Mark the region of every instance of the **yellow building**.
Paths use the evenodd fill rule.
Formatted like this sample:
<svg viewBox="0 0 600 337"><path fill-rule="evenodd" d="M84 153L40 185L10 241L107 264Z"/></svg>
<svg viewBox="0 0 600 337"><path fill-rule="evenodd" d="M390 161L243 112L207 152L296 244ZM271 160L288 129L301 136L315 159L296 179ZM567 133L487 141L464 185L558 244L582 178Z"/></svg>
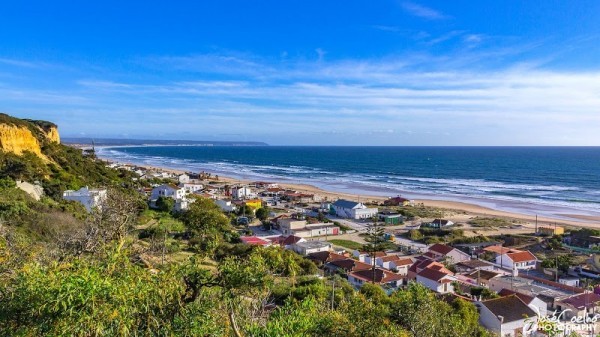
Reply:
<svg viewBox="0 0 600 337"><path fill-rule="evenodd" d="M245 205L255 210L262 207L262 200L258 199L250 199L252 200L247 200L245 201Z"/></svg>
<svg viewBox="0 0 600 337"><path fill-rule="evenodd" d="M539 227L538 228L538 234L550 236L556 235L560 235L564 234L564 228L559 226L553 227L547 227L541 226Z"/></svg>

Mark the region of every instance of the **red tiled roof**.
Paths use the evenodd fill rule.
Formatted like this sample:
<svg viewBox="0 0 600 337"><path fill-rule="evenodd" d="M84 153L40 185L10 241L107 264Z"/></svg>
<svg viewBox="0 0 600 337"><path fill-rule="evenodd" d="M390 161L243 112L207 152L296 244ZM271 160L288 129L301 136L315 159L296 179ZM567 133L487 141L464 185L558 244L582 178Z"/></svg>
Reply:
<svg viewBox="0 0 600 337"><path fill-rule="evenodd" d="M451 252L454 248L443 244L436 243L428 248L428 251L432 251L437 253L439 254L446 255Z"/></svg>
<svg viewBox="0 0 600 337"><path fill-rule="evenodd" d="M404 276L397 274L378 268L376 268L374 278L372 269L365 270L355 271L349 274L355 278L360 279L364 281L370 282L374 279L376 283L382 284L400 280L404 278Z"/></svg>
<svg viewBox="0 0 600 337"><path fill-rule="evenodd" d="M414 263L409 269L409 271L416 273L421 270L429 266L434 263L438 263L428 258L424 258L426 259L423 259Z"/></svg>
<svg viewBox="0 0 600 337"><path fill-rule="evenodd" d="M401 259L400 256L396 255L390 255L386 256L380 257L380 259L382 262L386 262L397 261Z"/></svg>
<svg viewBox="0 0 600 337"><path fill-rule="evenodd" d="M536 261L537 259L531 252L527 251L523 251L521 252L509 253L505 254L514 262L515 262Z"/></svg>
<svg viewBox="0 0 600 337"><path fill-rule="evenodd" d="M302 240L303 238L297 236L291 235L290 235L284 239L282 243L285 245L289 245L294 244Z"/></svg>
<svg viewBox="0 0 600 337"><path fill-rule="evenodd" d="M412 265L414 263L411 258L406 258L404 259L399 259L395 264L398 266Z"/></svg>
<svg viewBox="0 0 600 337"><path fill-rule="evenodd" d="M262 245L262 246L270 244L270 242L266 240L259 238L255 236L248 236L244 237L240 237L240 240L244 243L252 245Z"/></svg>
<svg viewBox="0 0 600 337"><path fill-rule="evenodd" d="M426 268L422 270L416 275L438 282L447 276L452 276L452 275L448 273L443 271L430 268Z"/></svg>

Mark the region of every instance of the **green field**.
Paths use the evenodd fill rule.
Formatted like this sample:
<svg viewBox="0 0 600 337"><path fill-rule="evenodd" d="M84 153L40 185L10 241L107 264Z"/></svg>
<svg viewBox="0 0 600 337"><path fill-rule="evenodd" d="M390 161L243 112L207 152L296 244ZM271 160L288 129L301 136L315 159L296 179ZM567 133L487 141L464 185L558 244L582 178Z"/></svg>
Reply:
<svg viewBox="0 0 600 337"><path fill-rule="evenodd" d="M327 240L331 243L335 245L354 250L358 250L362 249L363 245L363 244L354 241L348 240L336 239L332 239L334 240Z"/></svg>

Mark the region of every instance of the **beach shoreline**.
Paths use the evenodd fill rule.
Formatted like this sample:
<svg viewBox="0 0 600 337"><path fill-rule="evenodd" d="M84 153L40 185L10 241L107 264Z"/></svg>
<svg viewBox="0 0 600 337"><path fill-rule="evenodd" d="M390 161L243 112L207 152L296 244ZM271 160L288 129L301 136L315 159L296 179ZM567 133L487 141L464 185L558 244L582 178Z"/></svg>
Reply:
<svg viewBox="0 0 600 337"><path fill-rule="evenodd" d="M538 216L527 214L516 212L497 209L467 202L450 200L421 198L413 200L415 204L423 204L424 206L442 208L446 210L465 214L460 219L469 219L475 217L500 217L514 220L526 227L534 229L537 221L537 226L552 226L559 225L564 226L600 228L600 216L592 216L573 214L561 214L571 219L566 219L561 217L543 216ZM329 190L309 184L297 183L275 179L269 179L268 182L277 183L280 187L295 190L301 193L313 194L325 200L333 201L339 199L345 199L367 203L374 202L379 203L395 195L384 196L349 193ZM182 174L190 171L189 170L169 167L157 166L127 162L116 161L110 158L103 158L105 161L141 167L147 169L167 172L175 174ZM219 174L218 175L220 182L226 182L232 184L248 184L257 180L242 179ZM205 171L216 177L217 175L213 172Z"/></svg>

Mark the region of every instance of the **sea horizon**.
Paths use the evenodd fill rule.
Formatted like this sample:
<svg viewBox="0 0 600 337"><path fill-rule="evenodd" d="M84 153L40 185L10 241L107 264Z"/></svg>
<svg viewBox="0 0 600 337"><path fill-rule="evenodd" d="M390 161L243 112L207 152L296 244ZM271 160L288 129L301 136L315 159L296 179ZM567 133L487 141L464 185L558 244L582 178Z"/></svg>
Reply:
<svg viewBox="0 0 600 337"><path fill-rule="evenodd" d="M600 147L524 146L280 146L211 147L199 146L150 146L118 146L98 147L98 157L115 161L189 171L202 171L243 180L269 180L273 182L307 184L329 191L362 195L391 197L401 195L407 198L464 202L497 210L528 215L537 215L566 220L582 221L578 216L600 216L600 194L595 187L600 186L600 179L594 172L600 162ZM368 158L376 162L364 164ZM346 157L359 155L353 160Z"/></svg>

